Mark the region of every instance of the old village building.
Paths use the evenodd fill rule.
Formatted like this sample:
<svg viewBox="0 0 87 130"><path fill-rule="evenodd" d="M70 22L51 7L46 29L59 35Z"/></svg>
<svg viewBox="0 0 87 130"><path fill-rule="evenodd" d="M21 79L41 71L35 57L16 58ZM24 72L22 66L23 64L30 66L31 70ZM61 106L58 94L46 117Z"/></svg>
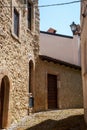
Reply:
<svg viewBox="0 0 87 130"><path fill-rule="evenodd" d="M35 68L36 60L38 55L39 49L39 15L38 4L38 0L0 0L0 129L8 127L13 123L18 121L28 114L29 102L29 93L32 92L34 97L35 72Z"/></svg>
<svg viewBox="0 0 87 130"><path fill-rule="evenodd" d="M80 56L80 46L78 36L73 37L55 34L56 30L49 29L49 32L39 32L39 19L38 0L0 0L0 129L4 129L7 128L13 124L18 122L26 116L29 115L29 93L32 93L34 100L34 112L39 111L53 109L79 108L83 106L82 101L82 89L81 85L82 83L81 79ZM40 36L40 42L38 41Z"/></svg>
<svg viewBox="0 0 87 130"><path fill-rule="evenodd" d="M80 38L78 35L70 36L62 35L54 33L56 32L55 29L50 28L48 31L48 32L41 31L40 34L40 46L39 59L37 63L36 72L36 85L35 102L35 110L40 110L40 111L44 110L55 109L60 109L77 108L81 108L83 107L83 103L82 84L81 72L80 61Z"/></svg>
<svg viewBox="0 0 87 130"><path fill-rule="evenodd" d="M83 90L84 104L84 110L85 120L87 124L87 1L86 0L82 0L81 5L81 58L82 70L82 74L83 86Z"/></svg>

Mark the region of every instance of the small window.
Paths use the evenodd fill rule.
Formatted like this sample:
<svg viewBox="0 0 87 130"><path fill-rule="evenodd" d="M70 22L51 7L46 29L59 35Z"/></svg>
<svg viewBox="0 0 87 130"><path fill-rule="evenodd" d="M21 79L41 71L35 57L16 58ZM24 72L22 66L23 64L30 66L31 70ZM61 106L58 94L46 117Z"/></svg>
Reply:
<svg viewBox="0 0 87 130"><path fill-rule="evenodd" d="M32 10L32 6L30 2L29 1L27 7L28 5L28 17L27 15L28 23L28 27L31 31L31 16Z"/></svg>
<svg viewBox="0 0 87 130"><path fill-rule="evenodd" d="M14 8L14 34L17 36L19 36L19 15L18 11Z"/></svg>

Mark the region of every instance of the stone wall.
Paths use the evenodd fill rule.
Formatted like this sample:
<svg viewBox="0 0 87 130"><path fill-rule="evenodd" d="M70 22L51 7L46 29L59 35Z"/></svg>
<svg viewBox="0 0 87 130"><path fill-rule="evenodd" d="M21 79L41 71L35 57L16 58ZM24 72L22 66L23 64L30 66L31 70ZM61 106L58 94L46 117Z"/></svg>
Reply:
<svg viewBox="0 0 87 130"><path fill-rule="evenodd" d="M84 99L83 97L84 101L83 99L84 103L84 114L86 123L87 125L87 1L82 0L81 5L81 17L80 15L81 21L81 59L82 73L83 88L83 95Z"/></svg>
<svg viewBox="0 0 87 130"><path fill-rule="evenodd" d="M45 60L46 61L41 61L43 60L39 59L37 64L36 73L37 71L36 76L36 83L37 83L35 87L36 88L35 91L36 92L35 95L35 107L36 111L47 110L48 110L47 97L47 74L52 74L57 75L58 79L57 77L58 95L58 109L62 109L75 108L79 108L83 107L83 98L82 87L81 70L69 67L70 66L60 65L57 63L56 64L52 62L49 62Z"/></svg>
<svg viewBox="0 0 87 130"><path fill-rule="evenodd" d="M0 0L0 70L4 70L4 75L6 75L5 72L8 72L8 75L7 75L10 81L10 90L9 109L8 124L10 125L11 123L16 122L26 115L28 114L28 105L29 99L28 95L29 85L29 61L32 60L34 67L33 69L35 69L35 64L38 54L39 50L39 12L38 8L33 6L34 10L34 13L32 19L32 27L31 32L28 28L27 23L27 10L26 12L24 8L20 8L23 6L20 2L20 0L12 0L12 2L9 0ZM19 37L16 37L13 32L13 13L14 5L17 9L20 15L20 22ZM33 3L35 4L33 5L38 5L38 1L37 1ZM12 6L12 7L10 6L11 4Z"/></svg>

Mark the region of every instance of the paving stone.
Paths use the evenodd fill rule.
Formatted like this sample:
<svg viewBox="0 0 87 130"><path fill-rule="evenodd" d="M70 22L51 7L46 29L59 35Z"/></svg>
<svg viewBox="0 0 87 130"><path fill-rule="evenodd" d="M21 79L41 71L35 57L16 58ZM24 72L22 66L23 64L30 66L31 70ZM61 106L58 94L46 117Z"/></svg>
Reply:
<svg viewBox="0 0 87 130"><path fill-rule="evenodd" d="M35 113L29 116L27 116L18 124L12 130L86 130L84 129L85 127L84 118L83 113L84 115L84 110L82 109L70 109L66 110L58 110L48 111ZM7 129L10 130L12 129Z"/></svg>

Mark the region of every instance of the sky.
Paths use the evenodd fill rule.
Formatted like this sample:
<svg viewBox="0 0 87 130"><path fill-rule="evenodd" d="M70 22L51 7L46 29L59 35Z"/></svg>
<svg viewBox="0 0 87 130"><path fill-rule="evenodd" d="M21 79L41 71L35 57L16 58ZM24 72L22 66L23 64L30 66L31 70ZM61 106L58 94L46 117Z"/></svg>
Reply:
<svg viewBox="0 0 87 130"><path fill-rule="evenodd" d="M72 31L71 33L70 25L71 25L73 21L77 24L80 24L80 1L79 3L75 3L66 5L59 6L45 7L39 7L40 15L40 31L46 31L51 27L55 29L56 30L58 31L55 33L65 35L72 36ZM39 6L43 5L56 4L69 2L76 1L78 0L39 0Z"/></svg>

